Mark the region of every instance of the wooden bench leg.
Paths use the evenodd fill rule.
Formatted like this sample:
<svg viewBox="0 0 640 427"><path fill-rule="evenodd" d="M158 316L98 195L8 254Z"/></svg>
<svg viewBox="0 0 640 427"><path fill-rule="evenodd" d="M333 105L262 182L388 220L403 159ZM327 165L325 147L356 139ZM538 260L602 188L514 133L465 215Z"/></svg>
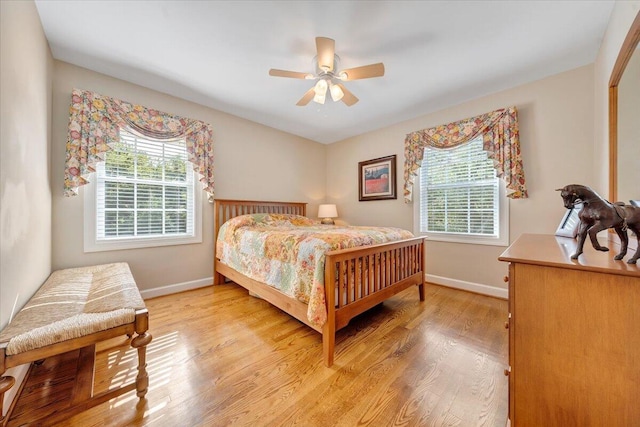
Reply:
<svg viewBox="0 0 640 427"><path fill-rule="evenodd" d="M3 347L0 351L0 426L5 426L7 421L3 415L4 410L3 405L4 399L4 395L8 390L12 388L15 383L15 378L11 376L3 376L6 370L5 360L6 348Z"/></svg>
<svg viewBox="0 0 640 427"><path fill-rule="evenodd" d="M4 409L3 406L4 399L4 395L15 383L15 378L10 376L1 376L0 379L0 425L6 425L5 421L3 414Z"/></svg>
<svg viewBox="0 0 640 427"><path fill-rule="evenodd" d="M146 370L146 345L151 341L152 337L150 334L144 333L137 336L131 342L132 347L137 348L138 354L138 374L136 378L136 384L137 396L142 399L146 394L148 389L148 374Z"/></svg>
<svg viewBox="0 0 640 427"><path fill-rule="evenodd" d="M146 370L146 346L151 342L152 338L151 334L147 333L148 327L148 312L146 310L136 316L136 324L135 328L138 335L131 340L131 346L137 349L138 355L138 374L136 378L136 384L137 396L142 399L147 394L149 380L148 379L148 374Z"/></svg>

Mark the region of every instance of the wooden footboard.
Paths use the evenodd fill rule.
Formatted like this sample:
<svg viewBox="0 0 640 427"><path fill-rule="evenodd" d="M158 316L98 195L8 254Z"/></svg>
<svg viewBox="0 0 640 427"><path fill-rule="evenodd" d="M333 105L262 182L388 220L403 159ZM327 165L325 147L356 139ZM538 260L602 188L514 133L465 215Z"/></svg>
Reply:
<svg viewBox="0 0 640 427"><path fill-rule="evenodd" d="M335 251L326 253L325 270L325 288L327 308L327 321L322 329L311 324L307 318L307 305L284 294L272 287L247 277L216 259L214 261L214 284L221 284L224 276L244 287L322 334L323 338L323 351L325 366L331 366L334 360L335 338L336 331L346 326L351 319L412 285L418 285L420 300L424 301L424 238L418 237L382 244ZM305 203L254 202L250 201L216 200L215 212L216 218L215 222L216 238L220 226L227 220L239 215L251 213L292 213L304 216L306 210Z"/></svg>
<svg viewBox="0 0 640 427"><path fill-rule="evenodd" d="M323 349L325 364L330 367L333 363L335 339L335 332L347 325L350 320L357 315L382 302L412 285L419 285L420 300L424 302L424 238L418 237L384 244L327 252L325 263L325 285L328 319L323 329Z"/></svg>

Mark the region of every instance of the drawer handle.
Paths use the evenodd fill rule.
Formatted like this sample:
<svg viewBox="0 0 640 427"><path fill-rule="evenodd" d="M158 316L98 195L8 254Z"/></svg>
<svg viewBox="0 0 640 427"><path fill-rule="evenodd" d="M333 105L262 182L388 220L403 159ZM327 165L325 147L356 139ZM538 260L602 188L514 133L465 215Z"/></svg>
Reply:
<svg viewBox="0 0 640 427"><path fill-rule="evenodd" d="M509 329L509 323L507 320L504 325L505 329Z"/></svg>
<svg viewBox="0 0 640 427"><path fill-rule="evenodd" d="M508 276L504 276L503 281L506 282L504 283L509 282L509 278Z"/></svg>
<svg viewBox="0 0 640 427"><path fill-rule="evenodd" d="M508 368L504 369L504 374L505 376L509 376L511 371L511 367L509 366Z"/></svg>

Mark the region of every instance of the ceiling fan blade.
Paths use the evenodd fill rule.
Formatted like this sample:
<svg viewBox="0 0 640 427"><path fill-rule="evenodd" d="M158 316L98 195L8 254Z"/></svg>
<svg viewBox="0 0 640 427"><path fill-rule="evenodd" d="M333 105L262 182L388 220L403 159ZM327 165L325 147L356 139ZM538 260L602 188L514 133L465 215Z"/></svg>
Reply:
<svg viewBox="0 0 640 427"><path fill-rule="evenodd" d="M324 37L316 37L317 57L318 66L321 70L326 71L333 71L334 64L335 46L335 41L332 39Z"/></svg>
<svg viewBox="0 0 640 427"><path fill-rule="evenodd" d="M268 74L272 76L283 77L291 78L306 79L308 75L309 76L314 77L309 73L297 72L284 70L274 69L270 69Z"/></svg>
<svg viewBox="0 0 640 427"><path fill-rule="evenodd" d="M339 86L343 92L344 94L342 98L342 100L347 106L351 106L358 102L360 100L348 90L346 88L343 84L338 83L337 86Z"/></svg>
<svg viewBox="0 0 640 427"><path fill-rule="evenodd" d="M312 87L311 89L306 92L302 98L298 101L296 105L299 106L305 106L314 98L315 94L314 88Z"/></svg>
<svg viewBox="0 0 640 427"><path fill-rule="evenodd" d="M378 63L344 70L342 70L339 74L342 80L346 81L369 78L378 77L384 76L385 69L383 63ZM342 77L344 73L345 77Z"/></svg>

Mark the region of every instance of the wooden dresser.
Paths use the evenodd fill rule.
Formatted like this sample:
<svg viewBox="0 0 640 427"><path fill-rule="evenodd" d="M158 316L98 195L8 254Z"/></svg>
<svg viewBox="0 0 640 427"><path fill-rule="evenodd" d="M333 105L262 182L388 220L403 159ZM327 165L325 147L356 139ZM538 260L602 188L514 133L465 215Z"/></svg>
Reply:
<svg viewBox="0 0 640 427"><path fill-rule="evenodd" d="M614 261L615 247L609 252L596 252L588 241L584 252L577 261L570 260L577 242L573 239L549 235L523 234L498 259L509 263L509 318L506 324L509 330L509 366L505 372L509 377L509 418L511 426L519 427L538 426L640 426L640 268L625 261Z"/></svg>

